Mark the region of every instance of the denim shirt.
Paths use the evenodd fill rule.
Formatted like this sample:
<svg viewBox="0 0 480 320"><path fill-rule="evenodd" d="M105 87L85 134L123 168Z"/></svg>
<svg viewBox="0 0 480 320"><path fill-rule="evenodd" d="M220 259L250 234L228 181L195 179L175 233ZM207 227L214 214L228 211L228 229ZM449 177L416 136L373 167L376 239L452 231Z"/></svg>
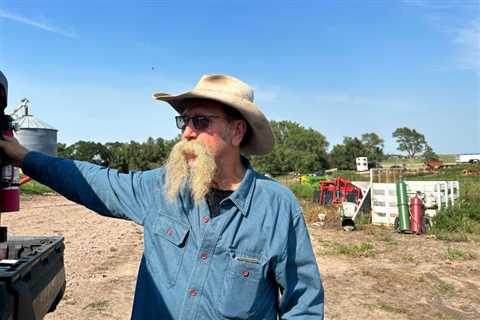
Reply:
<svg viewBox="0 0 480 320"><path fill-rule="evenodd" d="M167 200L164 191L165 171L163 167L148 171L123 174L115 170L84 162L51 157L33 151L28 153L22 164L25 174L53 189L69 199L105 216L129 219L144 226L144 250L138 275L131 319L269 319L323 319L324 294L319 272L301 209L294 196L286 187L255 172L244 158L247 169L238 189L221 202L220 215L211 219L206 200L196 205L185 188L174 201Z"/></svg>

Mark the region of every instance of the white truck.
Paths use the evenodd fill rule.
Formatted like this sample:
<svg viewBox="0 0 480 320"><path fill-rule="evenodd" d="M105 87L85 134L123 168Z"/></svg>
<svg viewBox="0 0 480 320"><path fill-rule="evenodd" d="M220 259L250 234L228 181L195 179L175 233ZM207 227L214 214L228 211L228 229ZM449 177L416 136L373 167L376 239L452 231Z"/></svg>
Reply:
<svg viewBox="0 0 480 320"><path fill-rule="evenodd" d="M480 163L480 154L460 154L456 156L456 163Z"/></svg>

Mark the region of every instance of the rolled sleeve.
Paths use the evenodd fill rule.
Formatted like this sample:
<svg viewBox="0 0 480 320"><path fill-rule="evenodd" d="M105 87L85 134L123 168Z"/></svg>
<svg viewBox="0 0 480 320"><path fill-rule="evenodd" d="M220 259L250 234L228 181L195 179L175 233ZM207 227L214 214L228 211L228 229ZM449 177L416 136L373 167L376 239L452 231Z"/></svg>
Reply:
<svg viewBox="0 0 480 320"><path fill-rule="evenodd" d="M304 219L302 214L299 212L292 217L284 253L276 266L275 270L276 280L281 288L281 296L279 302L279 312L282 319L314 319L316 320L323 319L324 313L324 292L318 268Z"/></svg>

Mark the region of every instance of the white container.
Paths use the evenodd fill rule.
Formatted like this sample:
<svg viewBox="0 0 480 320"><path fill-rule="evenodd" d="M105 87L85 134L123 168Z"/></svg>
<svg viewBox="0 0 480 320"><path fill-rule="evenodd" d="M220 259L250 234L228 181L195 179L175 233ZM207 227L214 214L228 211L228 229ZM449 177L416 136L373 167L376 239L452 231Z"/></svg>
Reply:
<svg viewBox="0 0 480 320"><path fill-rule="evenodd" d="M366 157L357 157L356 160L356 165L357 171L361 172L366 171L368 171L368 158Z"/></svg>

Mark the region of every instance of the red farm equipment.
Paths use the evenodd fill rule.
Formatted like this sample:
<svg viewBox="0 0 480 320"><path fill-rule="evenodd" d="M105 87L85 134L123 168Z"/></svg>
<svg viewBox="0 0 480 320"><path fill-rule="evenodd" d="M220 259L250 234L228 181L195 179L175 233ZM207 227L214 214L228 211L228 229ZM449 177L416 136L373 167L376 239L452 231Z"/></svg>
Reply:
<svg viewBox="0 0 480 320"><path fill-rule="evenodd" d="M365 207L364 204L369 204L369 187L363 189L355 184L351 181L341 177L337 177L336 179L332 180L319 181L319 191L316 196L315 199L320 205L333 208L339 213L341 220L342 227L348 231L355 229L355 220L361 209Z"/></svg>
<svg viewBox="0 0 480 320"><path fill-rule="evenodd" d="M338 177L334 180L328 180L320 181L320 189L319 202L321 205L340 204L344 202L349 202L354 203L358 205L363 197L363 193L360 188L352 184L350 180L345 179L341 177Z"/></svg>

